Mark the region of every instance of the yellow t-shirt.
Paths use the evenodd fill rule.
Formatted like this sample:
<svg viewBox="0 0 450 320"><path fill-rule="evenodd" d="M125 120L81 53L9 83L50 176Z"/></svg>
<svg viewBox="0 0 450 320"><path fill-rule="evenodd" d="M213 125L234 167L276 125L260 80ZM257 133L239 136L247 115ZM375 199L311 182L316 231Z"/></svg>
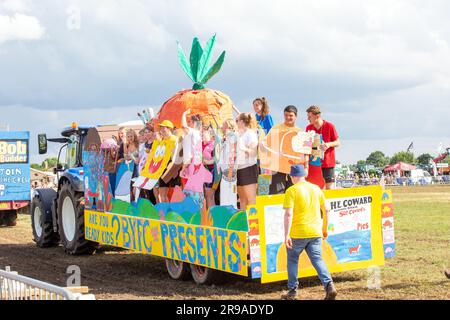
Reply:
<svg viewBox="0 0 450 320"><path fill-rule="evenodd" d="M323 220L322 220L320 207L325 203L325 197L321 189L312 183L306 182L300 182L292 186L286 191L284 203L284 208L293 208L292 227L291 225L290 236L292 238L314 238L323 236L322 231Z"/></svg>

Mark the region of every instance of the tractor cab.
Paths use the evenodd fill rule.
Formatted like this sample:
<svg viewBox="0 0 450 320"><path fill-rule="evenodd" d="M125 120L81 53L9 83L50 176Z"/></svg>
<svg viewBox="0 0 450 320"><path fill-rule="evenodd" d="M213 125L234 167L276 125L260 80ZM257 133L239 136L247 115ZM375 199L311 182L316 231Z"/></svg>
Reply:
<svg viewBox="0 0 450 320"><path fill-rule="evenodd" d="M72 168L82 167L82 150L88 130L94 126L79 126L74 122L71 126L63 129L61 133L62 138L47 138L45 134L38 134L39 150L39 154L45 154L47 151L47 145L48 141L51 142L61 143L62 145L58 153L58 159L57 166L54 170L59 180L59 173L63 172Z"/></svg>

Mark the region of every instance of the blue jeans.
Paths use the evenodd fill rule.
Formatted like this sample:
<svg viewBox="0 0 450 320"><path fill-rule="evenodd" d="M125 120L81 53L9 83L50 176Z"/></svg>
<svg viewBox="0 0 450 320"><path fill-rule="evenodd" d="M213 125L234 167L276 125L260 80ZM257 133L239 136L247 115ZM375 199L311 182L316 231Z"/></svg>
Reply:
<svg viewBox="0 0 450 320"><path fill-rule="evenodd" d="M322 238L308 238L304 239L292 239L292 249L287 249L287 258L288 280L288 290L296 290L298 287L298 263L299 257L303 250L305 249L308 256L313 266L317 272L320 280L325 288L332 280L331 275L322 257Z"/></svg>

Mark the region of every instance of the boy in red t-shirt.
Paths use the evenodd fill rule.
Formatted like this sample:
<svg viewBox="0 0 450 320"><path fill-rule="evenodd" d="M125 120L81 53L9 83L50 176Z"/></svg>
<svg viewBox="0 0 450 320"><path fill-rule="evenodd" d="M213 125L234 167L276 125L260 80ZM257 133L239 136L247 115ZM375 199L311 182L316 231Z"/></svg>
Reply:
<svg viewBox="0 0 450 320"><path fill-rule="evenodd" d="M334 184L335 180L335 176L334 169L336 163L335 158L335 148L340 146L340 142L338 134L334 125L330 122L326 121L321 118L321 109L317 106L311 106L306 110L307 114L307 118L310 123L306 128L306 132L312 130L319 134L321 134L324 142L324 149L325 153L324 158L322 161L322 173L326 184L324 189L331 189Z"/></svg>

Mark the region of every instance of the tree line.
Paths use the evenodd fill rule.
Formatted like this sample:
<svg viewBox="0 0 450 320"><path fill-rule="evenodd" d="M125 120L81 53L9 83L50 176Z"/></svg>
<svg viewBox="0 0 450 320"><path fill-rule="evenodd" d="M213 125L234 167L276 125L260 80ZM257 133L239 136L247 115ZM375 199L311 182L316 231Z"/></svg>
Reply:
<svg viewBox="0 0 450 320"><path fill-rule="evenodd" d="M372 165L377 168L382 168L388 165L392 165L401 162L417 165L421 165L426 166L430 164L434 157L428 153L424 153L416 157L415 157L413 153L405 151L401 151L396 153L391 157L387 156L381 151L374 151L364 160L359 160L356 165L358 167L362 167L368 165ZM450 164L450 158L449 156L442 162Z"/></svg>
<svg viewBox="0 0 450 320"><path fill-rule="evenodd" d="M58 159L55 157L48 157L50 158L46 158L41 164L34 163L30 165L31 168L42 171L52 171L57 165Z"/></svg>

